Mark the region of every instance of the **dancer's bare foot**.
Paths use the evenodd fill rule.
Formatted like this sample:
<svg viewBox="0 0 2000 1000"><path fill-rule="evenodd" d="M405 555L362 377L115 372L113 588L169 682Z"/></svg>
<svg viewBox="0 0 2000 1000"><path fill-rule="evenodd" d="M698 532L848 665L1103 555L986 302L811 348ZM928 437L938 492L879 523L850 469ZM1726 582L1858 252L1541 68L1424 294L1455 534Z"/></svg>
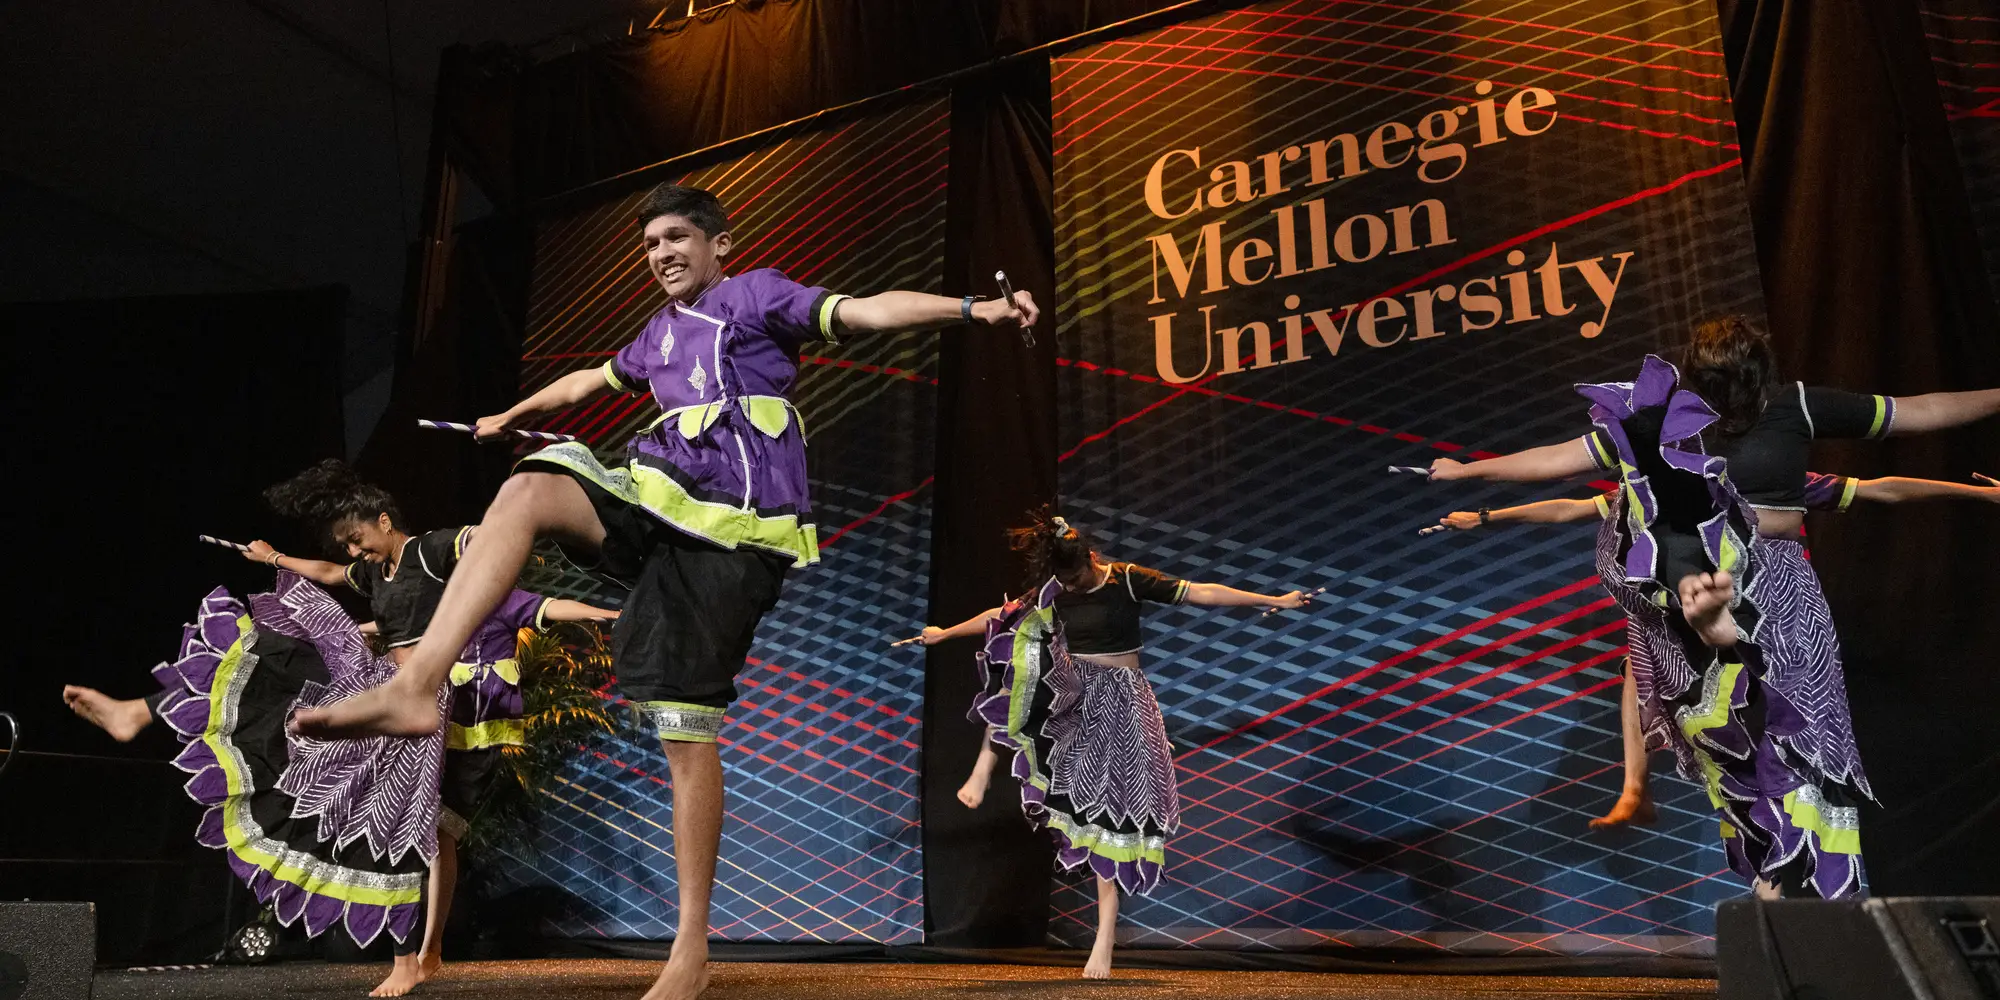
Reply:
<svg viewBox="0 0 2000 1000"><path fill-rule="evenodd" d="M1692 574L1682 579L1679 589L1684 616L1706 644L1717 649L1732 649L1737 643L1737 628L1728 606L1734 595L1733 577L1724 570L1712 574Z"/></svg>
<svg viewBox="0 0 2000 1000"><path fill-rule="evenodd" d="M1657 821L1657 809L1648 792L1627 790L1623 793L1609 813L1602 817L1590 820L1589 827L1594 830L1612 829L1628 825L1651 825Z"/></svg>
<svg viewBox="0 0 2000 1000"><path fill-rule="evenodd" d="M643 996L642 1000L695 1000L709 985L709 973L706 966L708 950L706 941L691 942L683 948L683 939L677 938L672 947L669 960L651 988Z"/></svg>
<svg viewBox="0 0 2000 1000"><path fill-rule="evenodd" d="M378 735L407 736L424 736L436 731L441 723L432 693L408 690L409 685L399 684L400 677L327 706L300 709L292 718L289 728L300 734L317 738L354 738Z"/></svg>
<svg viewBox="0 0 2000 1000"><path fill-rule="evenodd" d="M982 770L975 770L956 793L957 799L968 808L977 809L981 804L990 782L990 774Z"/></svg>
<svg viewBox="0 0 2000 1000"><path fill-rule="evenodd" d="M63 699L74 713L103 730L118 742L129 742L152 721L152 712L143 699L115 700L94 689L80 686L66 685L63 690Z"/></svg>
<svg viewBox="0 0 2000 1000"><path fill-rule="evenodd" d="M1093 948L1082 973L1082 978L1091 979L1110 979L1112 965L1112 947L1109 942L1100 940Z"/></svg>
<svg viewBox="0 0 2000 1000"><path fill-rule="evenodd" d="M441 957L412 954L395 956L391 974L370 993L370 997L394 997L406 995L422 983L433 977L441 967Z"/></svg>

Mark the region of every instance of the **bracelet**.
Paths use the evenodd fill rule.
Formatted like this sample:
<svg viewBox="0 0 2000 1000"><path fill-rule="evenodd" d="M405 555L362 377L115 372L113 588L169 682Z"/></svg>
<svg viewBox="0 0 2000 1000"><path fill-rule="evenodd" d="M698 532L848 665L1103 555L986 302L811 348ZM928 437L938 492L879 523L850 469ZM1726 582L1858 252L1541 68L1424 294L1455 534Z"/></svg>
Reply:
<svg viewBox="0 0 2000 1000"><path fill-rule="evenodd" d="M274 568L278 568L278 561L284 557L283 553L274 551L271 555L264 560L268 565Z"/></svg>
<svg viewBox="0 0 2000 1000"><path fill-rule="evenodd" d="M1490 524L1490 512L1489 508L1481 507L1478 512L1480 524L1483 526Z"/></svg>
<svg viewBox="0 0 2000 1000"><path fill-rule="evenodd" d="M963 299L961 305L961 316L963 321L968 323L972 321L972 307L976 299L974 295L966 295Z"/></svg>

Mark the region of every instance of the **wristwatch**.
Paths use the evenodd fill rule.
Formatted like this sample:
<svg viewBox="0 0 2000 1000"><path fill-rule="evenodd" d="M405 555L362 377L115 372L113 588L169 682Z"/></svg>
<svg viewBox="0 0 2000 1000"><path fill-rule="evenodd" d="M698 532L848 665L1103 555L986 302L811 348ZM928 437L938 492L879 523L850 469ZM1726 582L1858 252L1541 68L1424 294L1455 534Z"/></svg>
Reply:
<svg viewBox="0 0 2000 1000"><path fill-rule="evenodd" d="M1479 523L1483 526L1490 524L1490 512L1489 508L1483 507L1478 510Z"/></svg>

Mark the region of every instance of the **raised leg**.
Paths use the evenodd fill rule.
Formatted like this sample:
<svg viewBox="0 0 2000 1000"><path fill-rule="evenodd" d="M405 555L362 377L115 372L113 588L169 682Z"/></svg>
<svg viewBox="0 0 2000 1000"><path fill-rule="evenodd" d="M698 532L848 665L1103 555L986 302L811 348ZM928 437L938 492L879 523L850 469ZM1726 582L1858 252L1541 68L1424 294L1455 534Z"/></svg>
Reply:
<svg viewBox="0 0 2000 1000"><path fill-rule="evenodd" d="M693 1000L708 986L707 968L710 901L718 855L723 808L723 782L718 748L715 743L662 741L671 776L674 838L680 909L676 934L667 963L643 1000Z"/></svg>
<svg viewBox="0 0 2000 1000"><path fill-rule="evenodd" d="M63 689L63 700L73 712L104 731L118 742L128 742L153 721L152 711L144 699L117 700L111 698L92 688L67 684Z"/></svg>
<svg viewBox="0 0 2000 1000"><path fill-rule="evenodd" d="M605 532L581 485L567 475L531 472L515 474L502 487L449 580L425 635L389 683L332 705L299 711L293 720L298 732L324 738L376 735L425 735L439 727L434 694L475 628L496 608L514 586L537 537L555 537L587 547L601 546Z"/></svg>
<svg viewBox="0 0 2000 1000"><path fill-rule="evenodd" d="M1632 824L1645 825L1657 821L1657 810L1649 792L1649 761L1640 724L1635 682L1628 657L1624 678L1620 708L1621 732L1624 754L1624 784L1622 793L1610 812L1589 822L1591 829L1608 829Z"/></svg>
<svg viewBox="0 0 2000 1000"><path fill-rule="evenodd" d="M957 793L958 800L968 808L977 808L982 802L998 760L998 755L990 739L983 739L981 751L970 775Z"/></svg>
<svg viewBox="0 0 2000 1000"><path fill-rule="evenodd" d="M1115 880L1099 878L1097 882L1098 894L1098 924L1093 946L1082 975L1088 979L1105 979L1110 977L1119 903L1119 889Z"/></svg>

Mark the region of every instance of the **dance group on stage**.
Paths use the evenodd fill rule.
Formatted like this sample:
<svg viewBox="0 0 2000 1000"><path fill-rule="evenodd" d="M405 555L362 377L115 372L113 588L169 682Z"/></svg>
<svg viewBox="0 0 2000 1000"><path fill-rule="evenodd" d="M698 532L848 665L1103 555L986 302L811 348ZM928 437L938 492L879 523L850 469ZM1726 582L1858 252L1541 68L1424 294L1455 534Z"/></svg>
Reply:
<svg viewBox="0 0 2000 1000"><path fill-rule="evenodd" d="M606 393L650 393L663 413L611 468L580 443L557 444L523 458L478 525L410 535L390 496L329 461L266 493L277 510L313 525L356 560L345 565L287 556L258 541L243 554L278 569L274 590L240 602L219 589L205 599L174 660L153 670L162 691L130 702L72 686L63 695L76 712L125 741L157 717L180 737L189 793L209 808L197 832L289 925L302 918L313 935L338 923L363 944L385 930L398 942L396 966L374 995L401 995L434 973L455 872L454 849L504 747L523 742L522 697L513 643L522 627L616 618L611 645L619 688L656 724L670 771L680 912L670 956L648 998L690 998L705 988L709 907L724 808L717 738L758 622L776 604L787 570L818 561L801 422L791 400L801 346L869 332L926 330L962 323L1031 328L1039 311L1027 294L984 300L894 291L858 298L797 284L772 269L724 275L733 236L725 209L709 192L665 185L638 210L648 269L669 300L608 364L567 375L476 428L485 440ZM1437 459L1430 480L1536 481L1615 471L1618 488L1602 497L1445 516L1439 528L1598 519L1597 570L1628 619L1626 793L1603 825L1647 819L1645 752L1670 747L1682 774L1708 789L1732 868L1760 892L1854 893L1861 877L1855 800L1871 793L1855 748L1832 620L1800 541L1803 511L1934 497L2000 498L2000 488L1891 478L1864 482L1806 471L1813 438L1876 438L1948 428L2000 413L2000 390L1889 398L1779 382L1766 336L1734 316L1698 326L1678 366L1648 355L1633 382L1580 385L1594 430L1568 442L1474 463ZM1011 535L1031 570L1023 596L948 628L924 628L923 644L979 635L983 690L969 710L989 738L958 798L976 808L1005 749L1028 822L1053 836L1063 868L1088 867L1098 880L1099 927L1084 975L1109 975L1119 895L1157 887L1180 812L1171 747L1141 660L1143 603L1301 608L1312 594L1257 594L1106 559L1077 526L1045 512ZM514 590L532 546L542 538L629 594L619 613ZM325 589L347 587L366 600L374 620L358 626Z"/></svg>

